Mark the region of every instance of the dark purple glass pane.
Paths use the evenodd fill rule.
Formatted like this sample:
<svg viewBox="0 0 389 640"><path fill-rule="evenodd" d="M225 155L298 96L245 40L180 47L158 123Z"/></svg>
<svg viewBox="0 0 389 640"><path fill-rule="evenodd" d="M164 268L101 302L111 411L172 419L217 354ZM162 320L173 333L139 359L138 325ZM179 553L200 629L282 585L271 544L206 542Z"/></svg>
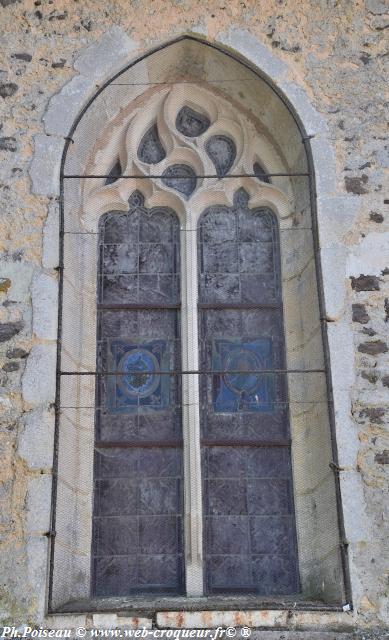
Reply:
<svg viewBox="0 0 389 640"><path fill-rule="evenodd" d="M138 150L138 158L143 162L149 164L156 164L166 157L166 153L161 142L159 137L157 124L153 124L148 130L141 139Z"/></svg>
<svg viewBox="0 0 389 640"><path fill-rule="evenodd" d="M280 280L280 264L276 220L268 208L250 210L248 193L241 189L235 194L233 208L214 206L206 210L200 220L198 235L199 301L208 305L199 313L200 363L205 373L200 377L202 457L204 512L205 587L207 593L254 593L264 595L294 593L298 588L295 527L293 505L290 450L288 446L289 428L285 366Z"/></svg>
<svg viewBox="0 0 389 640"><path fill-rule="evenodd" d="M188 199L195 189L196 189L197 181L196 175L193 169L189 165L181 164L176 164L168 167L163 173L162 182L167 186L181 193Z"/></svg>
<svg viewBox="0 0 389 640"><path fill-rule="evenodd" d="M196 137L201 135L210 127L210 121L208 117L195 110L188 106L184 106L178 113L176 119L176 127L179 132L188 137Z"/></svg>
<svg viewBox="0 0 389 640"><path fill-rule="evenodd" d="M253 166L253 172L262 182L271 183L271 180L267 174L267 173L263 167L257 162L255 162Z"/></svg>
<svg viewBox="0 0 389 640"><path fill-rule="evenodd" d="M229 137L222 135L214 135L206 142L206 152L211 159L215 167L217 175L220 177L226 175L233 165L236 157L236 146L234 141Z"/></svg>
<svg viewBox="0 0 389 640"><path fill-rule="evenodd" d="M105 180L105 185L108 185L114 183L120 176L122 172L121 164L119 158L117 161L110 171L106 179Z"/></svg>
<svg viewBox="0 0 389 640"><path fill-rule="evenodd" d="M180 325L177 310L163 306L179 302L179 223L172 211L160 207L149 210L145 208L143 195L136 190L129 198L129 213L113 212L105 214L100 222L98 284L100 306L97 317L97 372L95 426L96 444L94 478L94 514L92 552L93 593L97 596L116 596L151 593L183 593L182 522L182 435L180 397L181 391L180 378L173 372L180 368ZM160 304L160 308L151 309L141 308L142 304ZM124 305L139 305L135 308L123 308ZM144 140L144 147L152 143Z"/></svg>

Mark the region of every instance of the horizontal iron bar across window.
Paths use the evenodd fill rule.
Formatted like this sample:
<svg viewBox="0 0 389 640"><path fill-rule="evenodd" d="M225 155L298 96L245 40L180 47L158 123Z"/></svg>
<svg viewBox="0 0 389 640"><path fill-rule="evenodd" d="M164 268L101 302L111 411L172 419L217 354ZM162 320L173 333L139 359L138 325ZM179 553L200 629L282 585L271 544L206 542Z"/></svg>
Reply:
<svg viewBox="0 0 389 640"><path fill-rule="evenodd" d="M258 447L262 448L271 447L291 447L291 440L271 441L255 441L233 440L200 440L200 446L229 447Z"/></svg>
<svg viewBox="0 0 389 640"><path fill-rule="evenodd" d="M265 403L259 403L260 405L263 404L275 406L303 405L322 404L333 404L333 400L309 400L301 401L297 400L283 401L269 401ZM107 410L106 406L70 405L63 405L61 406L56 403L54 403L55 410L60 413L65 410L92 410L96 411ZM182 403L178 405L173 405L173 408L179 409L183 407L193 406L200 407L200 402L195 402L191 403Z"/></svg>
<svg viewBox="0 0 389 640"><path fill-rule="evenodd" d="M222 309L220 310L229 309L250 309L273 308L282 308L282 302L256 303L201 303L201 302L197 304L199 309Z"/></svg>
<svg viewBox="0 0 389 640"><path fill-rule="evenodd" d="M178 303L137 303L125 304L97 303L97 310L134 310L173 309L180 309L182 304Z"/></svg>
<svg viewBox="0 0 389 640"><path fill-rule="evenodd" d="M242 374L246 375L250 373L265 374L274 374L305 373L309 374L316 373L325 373L325 369L257 369L235 370L230 369L222 370L168 370L135 370L117 371L60 371L58 375L73 376L125 376L129 374L156 375L213 375L236 374Z"/></svg>
<svg viewBox="0 0 389 640"><path fill-rule="evenodd" d="M294 173L269 173L257 174L253 173L231 174L220 176L216 174L207 174L190 176L190 178L201 179L217 179L219 180L227 178L245 178L249 177L256 178L281 177L309 177L309 173L305 172L296 172ZM85 175L75 174L62 175L62 179L87 179L91 178L98 179L103 179L112 178L112 176L105 174L87 174ZM156 174L152 175L132 175L122 174L124 175L115 176L115 182L119 179L153 179L172 178L169 176ZM188 179L188 175L173 175L174 179Z"/></svg>
<svg viewBox="0 0 389 640"><path fill-rule="evenodd" d="M294 226L296 227L284 228L279 228L277 232L303 231L311 231L314 229L311 227L304 227ZM100 232L76 231L66 231L66 230L62 232L62 235L100 235ZM198 233L200 228L195 228L191 229L180 227L180 233ZM281 244L276 240L271 240L267 241L261 241L262 243L273 244ZM109 244L107 245L123 244L119 242L113 243L104 243L103 241L99 243L100 245ZM142 243L145 244L161 244L159 243ZM121 213L129 213L126 211L121 211ZM199 245L207 243L198 242Z"/></svg>
<svg viewBox="0 0 389 640"><path fill-rule="evenodd" d="M173 441L143 442L125 442L103 441L95 441L95 448L154 448L158 447L169 448L182 448L184 442L180 441Z"/></svg>

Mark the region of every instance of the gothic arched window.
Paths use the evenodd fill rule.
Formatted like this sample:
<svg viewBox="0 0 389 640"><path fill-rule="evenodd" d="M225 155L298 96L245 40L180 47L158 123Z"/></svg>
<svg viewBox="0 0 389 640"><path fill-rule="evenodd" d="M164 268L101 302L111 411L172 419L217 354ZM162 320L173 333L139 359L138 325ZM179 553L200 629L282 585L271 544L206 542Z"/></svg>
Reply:
<svg viewBox="0 0 389 640"><path fill-rule="evenodd" d="M136 610L137 595L152 608L157 595L178 596L184 609L187 596L238 597L252 608L261 596L283 596L339 602L344 592L333 472L328 466L332 456L306 155L294 119L268 86L250 70L215 49L203 58L205 44L181 41L150 57L147 67L128 68L96 98L90 116L75 129L65 162L63 181L63 259L58 407L57 481L50 600L53 610L74 611L92 598L97 610L102 598L129 596L124 608ZM92 123L97 121L101 130L91 144ZM190 76L185 60L196 61Z"/></svg>

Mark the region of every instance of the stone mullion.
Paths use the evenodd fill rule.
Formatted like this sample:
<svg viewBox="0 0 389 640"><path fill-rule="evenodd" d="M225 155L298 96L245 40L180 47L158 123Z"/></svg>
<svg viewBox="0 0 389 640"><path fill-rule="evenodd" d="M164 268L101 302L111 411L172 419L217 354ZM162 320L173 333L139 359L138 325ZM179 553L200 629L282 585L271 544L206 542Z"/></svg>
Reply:
<svg viewBox="0 0 389 640"><path fill-rule="evenodd" d="M199 393L199 379L197 374L188 374L183 376L182 386L183 390L183 428L184 450L184 500L186 592L188 596L203 596L203 562L202 539L202 498L201 475L200 439ZM198 347L197 294L197 257L196 234L192 232L193 226L189 211L182 229L182 311L182 364L184 370L197 371L199 366Z"/></svg>

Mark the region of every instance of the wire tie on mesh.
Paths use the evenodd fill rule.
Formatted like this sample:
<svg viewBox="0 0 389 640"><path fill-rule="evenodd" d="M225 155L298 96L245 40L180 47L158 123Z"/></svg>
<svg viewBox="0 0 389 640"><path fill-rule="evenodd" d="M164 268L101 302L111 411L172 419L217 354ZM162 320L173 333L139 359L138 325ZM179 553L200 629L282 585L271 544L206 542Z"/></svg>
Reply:
<svg viewBox="0 0 389 640"><path fill-rule="evenodd" d="M52 529L44 533L43 535L49 538L52 538L56 536L56 531Z"/></svg>
<svg viewBox="0 0 389 640"><path fill-rule="evenodd" d="M334 462L332 461L329 463L329 467L336 473L337 473L341 472L345 470L344 467L341 467Z"/></svg>
<svg viewBox="0 0 389 640"><path fill-rule="evenodd" d="M69 141L73 143L74 144L75 142L73 138L69 136L64 136L64 139Z"/></svg>

